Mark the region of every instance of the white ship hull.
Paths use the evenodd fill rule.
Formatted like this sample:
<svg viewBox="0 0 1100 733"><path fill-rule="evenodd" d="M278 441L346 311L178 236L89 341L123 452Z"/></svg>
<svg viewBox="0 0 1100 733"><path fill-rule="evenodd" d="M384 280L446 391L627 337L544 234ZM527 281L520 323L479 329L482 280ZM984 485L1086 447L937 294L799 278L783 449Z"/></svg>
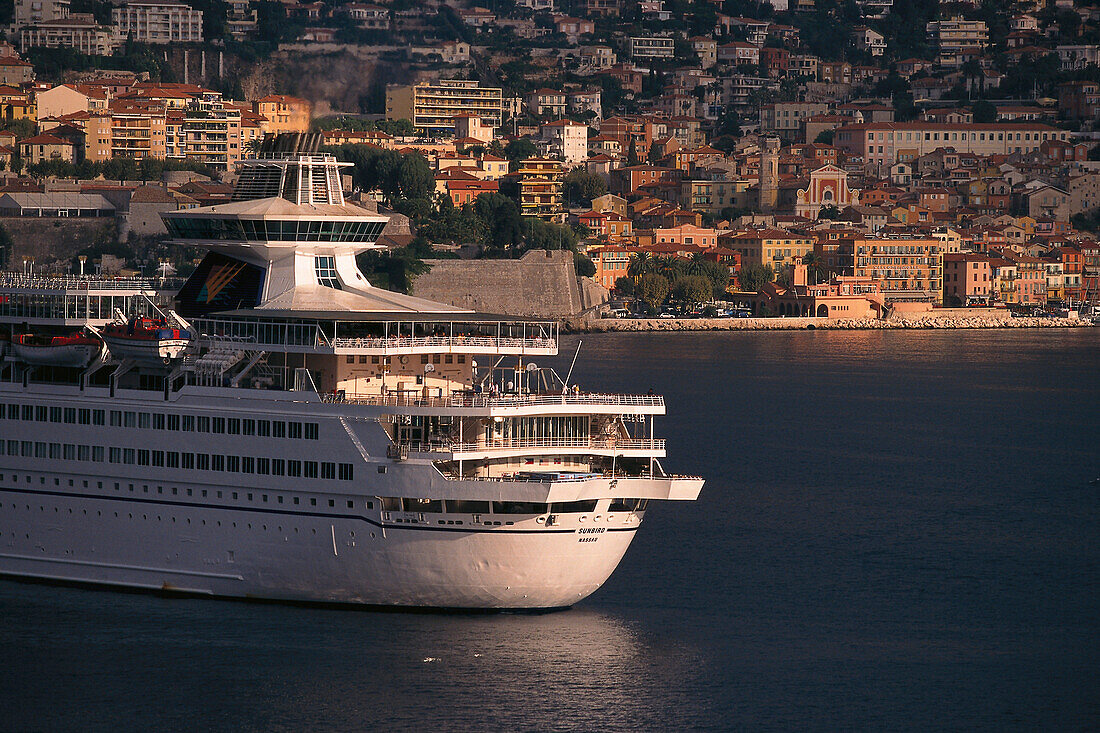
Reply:
<svg viewBox="0 0 1100 733"><path fill-rule="evenodd" d="M262 404L240 406L230 399L184 398L173 404L146 393L139 402L129 390L111 399L107 390L50 386L51 394L0 384L0 411L46 408L103 410L103 425L56 425L48 421L0 419L5 455L0 456L0 575L244 598L419 607L481 609L542 609L568 607L596 591L620 562L641 522L644 511L607 511L607 499L594 511L547 518L547 514L429 514L383 511L379 496L438 493L442 478L429 462L387 460L382 429L347 406L273 401L274 411ZM155 466L161 450L184 447L196 451L258 453L304 458L321 456L355 463L355 481L318 481L169 467L150 467L141 452L149 450ZM320 425L318 441L175 432L142 426L158 413L316 420ZM515 482L470 481L481 494L515 489ZM58 460L34 457L56 445L73 447ZM112 463L115 449L120 456L137 455L136 463ZM654 481L638 481L641 494ZM355 439L343 425L354 426Z"/></svg>

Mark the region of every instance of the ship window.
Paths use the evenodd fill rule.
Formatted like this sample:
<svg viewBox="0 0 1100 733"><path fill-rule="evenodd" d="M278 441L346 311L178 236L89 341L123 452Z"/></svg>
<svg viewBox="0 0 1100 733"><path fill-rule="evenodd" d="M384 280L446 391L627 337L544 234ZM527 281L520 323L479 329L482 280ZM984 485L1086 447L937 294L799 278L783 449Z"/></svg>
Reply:
<svg viewBox="0 0 1100 733"><path fill-rule="evenodd" d="M294 439L302 439L302 424L298 422L289 422L287 425L287 437Z"/></svg>
<svg viewBox="0 0 1100 733"><path fill-rule="evenodd" d="M353 355L347 355L346 358L346 363L350 364L354 364L355 362L355 356Z"/></svg>
<svg viewBox="0 0 1100 733"><path fill-rule="evenodd" d="M268 475L270 472L270 460L265 457L256 458L256 473L263 475Z"/></svg>
<svg viewBox="0 0 1100 733"><path fill-rule="evenodd" d="M354 508L354 502L351 500L349 500L345 503L347 504L347 508L351 509Z"/></svg>
<svg viewBox="0 0 1100 733"><path fill-rule="evenodd" d="M443 510L443 504L442 500L402 498L402 510L408 512L441 513Z"/></svg>
<svg viewBox="0 0 1100 733"><path fill-rule="evenodd" d="M18 404L8 404L7 415L9 420L19 420L19 413L20 409Z"/></svg>
<svg viewBox="0 0 1100 733"><path fill-rule="evenodd" d="M123 425L126 427L136 427L137 423L137 413L128 411L124 413Z"/></svg>
<svg viewBox="0 0 1100 733"><path fill-rule="evenodd" d="M336 467L334 462L321 462L320 466L322 479L336 479Z"/></svg>
<svg viewBox="0 0 1100 733"><path fill-rule="evenodd" d="M467 513L471 514L482 513L489 513L490 502L486 501L454 500L446 500L445 503L447 513Z"/></svg>
<svg viewBox="0 0 1100 733"><path fill-rule="evenodd" d="M209 416L198 416L196 422L196 427L197 431L202 432L210 432L210 428L211 420Z"/></svg>
<svg viewBox="0 0 1100 733"><path fill-rule="evenodd" d="M293 477L301 477L302 473L301 461L297 460L287 460L287 475Z"/></svg>
<svg viewBox="0 0 1100 733"><path fill-rule="evenodd" d="M646 505L646 500L642 499L626 498L618 498L612 500L608 511L624 511L631 512L644 510Z"/></svg>
<svg viewBox="0 0 1100 733"><path fill-rule="evenodd" d="M286 424L281 421L273 421L271 425L272 429L271 434L272 437L281 438L286 438Z"/></svg>
<svg viewBox="0 0 1100 733"><path fill-rule="evenodd" d="M135 449L127 448L123 450L123 464L134 464L135 460ZM68 447L66 445L66 453Z"/></svg>
<svg viewBox="0 0 1100 733"><path fill-rule="evenodd" d="M333 499L329 499L328 502L329 507L334 507L334 501Z"/></svg>
<svg viewBox="0 0 1100 733"><path fill-rule="evenodd" d="M229 418L227 421L227 430L228 434L240 434L240 418Z"/></svg>
<svg viewBox="0 0 1100 733"><path fill-rule="evenodd" d="M432 357L432 362L435 364L440 364L441 360L441 355L439 354L433 354Z"/></svg>
<svg viewBox="0 0 1100 733"><path fill-rule="evenodd" d="M196 427L196 420L195 416L189 415L183 415L181 421L181 427L183 431L195 431Z"/></svg>
<svg viewBox="0 0 1100 733"><path fill-rule="evenodd" d="M195 454L189 453L181 453L181 468L188 469L193 469L195 466Z"/></svg>
<svg viewBox="0 0 1100 733"><path fill-rule="evenodd" d="M92 446L92 462L103 462L104 458L104 448L101 446Z"/></svg>
<svg viewBox="0 0 1100 733"><path fill-rule="evenodd" d="M317 423L305 423L305 438L311 440L317 440L319 433L319 427Z"/></svg>
<svg viewBox="0 0 1100 733"><path fill-rule="evenodd" d="M166 425L165 415L161 413L153 414L153 429L164 430Z"/></svg>
<svg viewBox="0 0 1100 733"><path fill-rule="evenodd" d="M464 355L458 355L457 358L457 363L461 364L465 364L466 360L466 356Z"/></svg>
<svg viewBox="0 0 1100 733"><path fill-rule="evenodd" d="M542 503L526 502L492 502L493 514L539 514L546 513L547 509L547 505Z"/></svg>
<svg viewBox="0 0 1100 733"><path fill-rule="evenodd" d="M218 454L212 454L210 457L210 470L219 471L225 471L225 456Z"/></svg>
<svg viewBox="0 0 1100 733"><path fill-rule="evenodd" d="M303 461L303 473L306 478L318 478L318 462L314 461Z"/></svg>
<svg viewBox="0 0 1100 733"><path fill-rule="evenodd" d="M268 437L271 433L269 420L258 420L256 423L257 436Z"/></svg>
<svg viewBox="0 0 1100 733"><path fill-rule="evenodd" d="M240 456L229 455L225 457L226 467L226 471L235 472L240 472Z"/></svg>
<svg viewBox="0 0 1100 733"><path fill-rule="evenodd" d="M36 406L36 420L42 422L48 421L48 408L45 406Z"/></svg>
<svg viewBox="0 0 1100 733"><path fill-rule="evenodd" d="M200 453L195 455L196 463L196 469L201 470L209 470L210 466L210 455Z"/></svg>
<svg viewBox="0 0 1100 733"><path fill-rule="evenodd" d="M49 446L48 457L51 459L61 459L61 443L50 443ZM0 441L0 445L2 445L2 441ZM111 462L117 462L116 460ZM119 450L117 449L111 449L114 450Z"/></svg>
<svg viewBox="0 0 1100 733"><path fill-rule="evenodd" d="M171 431L180 431L180 415L168 415L166 421L167 429Z"/></svg>
<svg viewBox="0 0 1100 733"><path fill-rule="evenodd" d="M226 432L225 426L226 422L225 418L221 417L212 417L212 432L215 433L222 434Z"/></svg>
<svg viewBox="0 0 1100 733"><path fill-rule="evenodd" d="M339 290L341 286L337 275L334 256L327 256L319 255L315 257L315 271L318 284L327 287Z"/></svg>
<svg viewBox="0 0 1100 733"><path fill-rule="evenodd" d="M271 474L277 476L281 476L285 475L285 463L284 459L275 458L271 460Z"/></svg>
<svg viewBox="0 0 1100 733"><path fill-rule="evenodd" d="M255 459L249 456L241 457L241 473L255 473Z"/></svg>
<svg viewBox="0 0 1100 733"><path fill-rule="evenodd" d="M138 418L138 427L142 429L149 429L151 425L151 417L150 413L139 413Z"/></svg>
<svg viewBox="0 0 1100 733"><path fill-rule="evenodd" d="M121 462L121 449L117 447L109 447L109 463L117 463ZM59 444L57 444L59 449L60 449Z"/></svg>
<svg viewBox="0 0 1100 733"><path fill-rule="evenodd" d="M166 454L166 466L172 468L179 468L179 453L175 451L168 451Z"/></svg>
<svg viewBox="0 0 1100 733"><path fill-rule="evenodd" d="M453 355L451 354L446 354L444 360L445 364L449 364L453 363Z"/></svg>
<svg viewBox="0 0 1100 733"><path fill-rule="evenodd" d="M372 356L371 359L371 363L374 364L379 364L379 357L377 356Z"/></svg>
<svg viewBox="0 0 1100 733"><path fill-rule="evenodd" d="M150 465L150 451L146 449L139 449L137 452L137 461L138 465L146 466Z"/></svg>
<svg viewBox="0 0 1100 733"><path fill-rule="evenodd" d="M294 498L293 496L293 504L295 505L299 505L300 502L299 497L295 496Z"/></svg>
<svg viewBox="0 0 1100 733"><path fill-rule="evenodd" d="M425 354L421 356L421 364L427 364L429 361L429 355Z"/></svg>
<svg viewBox="0 0 1100 733"><path fill-rule="evenodd" d="M23 405L22 408L22 421L29 421L33 420L33 407L29 405Z"/></svg>
<svg viewBox="0 0 1100 733"><path fill-rule="evenodd" d="M354 468L353 464L345 463L339 463L339 480L353 480L353 476Z"/></svg>
<svg viewBox="0 0 1100 733"><path fill-rule="evenodd" d="M164 451L154 450L152 453L152 465L154 466L163 467L165 464L165 460Z"/></svg>
<svg viewBox="0 0 1100 733"><path fill-rule="evenodd" d="M79 424L86 425L91 424L91 410L87 409L81 409L78 411L79 415Z"/></svg>
<svg viewBox="0 0 1100 733"><path fill-rule="evenodd" d="M44 442L35 442L35 458L45 458L47 451L47 444Z"/></svg>
<svg viewBox="0 0 1100 733"><path fill-rule="evenodd" d="M62 407L50 407L50 422L60 423L62 420Z"/></svg>

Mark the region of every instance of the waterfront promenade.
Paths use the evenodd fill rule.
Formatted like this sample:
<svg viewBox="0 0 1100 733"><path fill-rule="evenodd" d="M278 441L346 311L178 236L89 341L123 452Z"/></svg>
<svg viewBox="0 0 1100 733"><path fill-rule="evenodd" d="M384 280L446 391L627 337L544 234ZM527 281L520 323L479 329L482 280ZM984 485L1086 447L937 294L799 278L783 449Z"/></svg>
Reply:
<svg viewBox="0 0 1100 733"><path fill-rule="evenodd" d="M1037 317L1014 318L1004 311L984 312L973 309L942 309L924 313L900 315L884 319L836 319L812 317L728 318L596 318L567 320L562 330L574 332L705 331L802 330L957 329L1022 328L1068 328L1091 327L1091 321L1084 319Z"/></svg>

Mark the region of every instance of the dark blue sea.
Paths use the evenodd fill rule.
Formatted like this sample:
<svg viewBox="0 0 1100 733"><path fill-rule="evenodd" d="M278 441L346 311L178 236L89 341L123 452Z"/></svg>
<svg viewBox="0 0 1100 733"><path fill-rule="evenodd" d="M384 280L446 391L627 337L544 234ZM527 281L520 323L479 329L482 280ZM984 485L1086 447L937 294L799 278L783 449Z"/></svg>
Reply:
<svg viewBox="0 0 1100 733"><path fill-rule="evenodd" d="M169 598L0 581L0 731L714 730L1096 730L1100 725L1100 486L1090 484L1100 473L1100 329L1071 331L820 332L585 335L575 376L585 389L664 393L670 410L657 429L670 439L666 469L708 477L700 501L654 507L619 569L604 588L572 610L544 615L442 615L354 611ZM563 374L578 339L570 337L553 363Z"/></svg>

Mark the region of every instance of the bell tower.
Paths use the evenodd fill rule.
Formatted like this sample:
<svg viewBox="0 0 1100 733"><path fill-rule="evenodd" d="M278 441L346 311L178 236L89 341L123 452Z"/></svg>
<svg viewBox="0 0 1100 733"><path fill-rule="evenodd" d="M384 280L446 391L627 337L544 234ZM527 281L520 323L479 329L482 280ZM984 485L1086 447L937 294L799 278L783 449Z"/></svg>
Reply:
<svg viewBox="0 0 1100 733"><path fill-rule="evenodd" d="M760 158L759 179L758 189L759 193L759 211L763 213L771 213L775 211L778 201L778 186L779 182L778 165L780 141L777 137L765 138Z"/></svg>

